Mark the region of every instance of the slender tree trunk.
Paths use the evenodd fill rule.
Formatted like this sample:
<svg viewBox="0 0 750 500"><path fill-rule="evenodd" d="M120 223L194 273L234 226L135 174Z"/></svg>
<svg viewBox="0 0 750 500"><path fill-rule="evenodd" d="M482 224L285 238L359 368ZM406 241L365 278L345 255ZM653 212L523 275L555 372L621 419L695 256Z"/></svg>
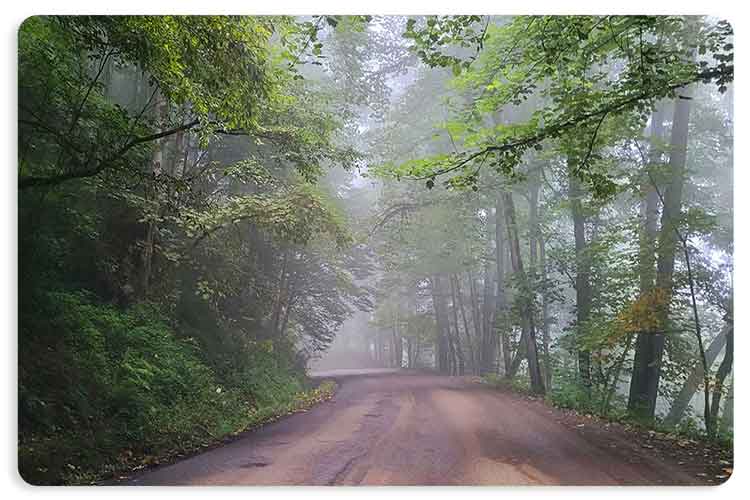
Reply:
<svg viewBox="0 0 750 500"><path fill-rule="evenodd" d="M526 351L526 357L528 361L532 393L544 394L545 389L538 358L535 327L534 323L533 302L524 270L520 249L518 231L515 214L515 209L511 193L504 193L504 209L508 234L508 240L511 252L511 262L514 273L519 279L523 288L519 294L519 298L521 302L522 328L522 338L525 337Z"/></svg>
<svg viewBox="0 0 750 500"><path fill-rule="evenodd" d="M502 196L499 195L496 202L495 241L495 245L497 268L496 275L497 286L496 301L496 325L500 333L501 346L503 362L503 372L506 376L509 372L511 364L511 359L510 344L508 334L508 330L505 324L506 320L507 296L505 285L505 264L504 229L504 213L503 209ZM485 366L485 370L489 372L491 367Z"/></svg>
<svg viewBox="0 0 750 500"><path fill-rule="evenodd" d="M438 371L444 373L449 370L448 359L449 361L449 348L448 339L449 333L447 327L447 318L445 310L445 302L442 293L440 276L434 275L431 280L431 287L433 307L435 313L437 334L436 345L436 358Z"/></svg>
<svg viewBox="0 0 750 500"><path fill-rule="evenodd" d="M447 369L447 373L451 375L456 375L456 367L457 365L455 348L451 331L450 322L447 318L447 340L448 354Z"/></svg>
<svg viewBox="0 0 750 500"><path fill-rule="evenodd" d="M711 416L707 423L710 427L706 431L710 440L716 437L716 432L721 399L724 385L726 378L732 370L734 346L733 339L733 326L730 322L726 335L726 344L724 357L717 371L710 408L705 410L711 412Z"/></svg>
<svg viewBox="0 0 750 500"><path fill-rule="evenodd" d="M461 344L460 338L460 334L457 315L456 314L455 305L452 307L455 324L455 334L452 345L453 347L454 358L457 363L456 370L458 375L465 375L465 358L463 348Z"/></svg>
<svg viewBox="0 0 750 500"><path fill-rule="evenodd" d="M411 369L414 368L413 359L413 348L412 339L407 337L406 341L407 347L407 368Z"/></svg>
<svg viewBox="0 0 750 500"><path fill-rule="evenodd" d="M418 335L415 339L414 344L414 354L412 366L415 368L419 367L419 365L421 346L419 337Z"/></svg>
<svg viewBox="0 0 750 500"><path fill-rule="evenodd" d="M158 196L156 178L161 174L164 163L163 153L166 139L155 142L150 169L150 178L146 181L145 198L150 205L146 225L144 238L142 242L140 285L140 296L144 298L148 297L150 290L154 248L157 230L155 216L158 211ZM162 128L166 122L168 111L168 104L161 92L157 91L155 98L155 115Z"/></svg>
<svg viewBox="0 0 750 500"><path fill-rule="evenodd" d="M576 316L578 363L580 381L589 399L591 395L591 362L590 352L581 343L581 339L584 334L584 329L590 314L592 302L592 293L590 279L590 264L585 233L585 218L582 203L583 191L579 180L574 170L577 161L569 157L568 164L569 194L574 228L576 263L575 287L576 295Z"/></svg>
<svg viewBox="0 0 750 500"><path fill-rule="evenodd" d="M702 363L699 360L695 365L672 404L669 412L664 421L666 425L674 426L678 424L683 417L693 397L698 390L704 379L704 372ZM726 326L710 343L706 351L706 362L711 367L726 343L726 333L728 326Z"/></svg>
<svg viewBox="0 0 750 500"><path fill-rule="evenodd" d="M284 313L282 321L280 326L279 333L279 337L283 338L288 324L291 313L291 311L294 301L293 292L294 284L292 283L289 287L288 295L287 299L287 303L284 309Z"/></svg>
<svg viewBox="0 0 750 500"><path fill-rule="evenodd" d="M536 267L537 265L539 230L538 211L540 183L540 172L539 168L532 167L528 181L529 189L529 274L532 276L536 275L537 271Z"/></svg>
<svg viewBox="0 0 750 500"><path fill-rule="evenodd" d="M465 333L467 346L469 351L473 369L477 366L475 350L473 341L472 341L464 308L458 275L453 275L451 282L451 289L453 304L454 319L456 326L456 332L459 333L459 326L456 305L457 304L461 314Z"/></svg>
<svg viewBox="0 0 750 500"><path fill-rule="evenodd" d="M536 280L539 275L546 283L546 258L544 244L539 224L539 194L541 187L541 167L534 168L529 175L529 217L530 251L529 256L532 281L536 290ZM541 324L543 340L543 357L544 363L543 372L546 388L551 388L551 374L549 348L548 308L546 295L543 290L541 294L542 306L542 319ZM538 255L540 263L536 262Z"/></svg>
<svg viewBox="0 0 750 500"><path fill-rule="evenodd" d="M392 358L392 367L396 368L400 367L401 362L399 354L402 356L403 353L401 349L399 349L400 345L400 341L395 325L392 334L392 343L393 347Z"/></svg>
<svg viewBox="0 0 750 500"><path fill-rule="evenodd" d="M494 326L495 322L496 305L494 278L492 264L493 253L492 244L494 240L494 233L496 224L490 223L490 218L488 218L485 237L486 242L484 260L483 278L484 290L482 305L483 335L481 341L477 339L477 353L475 361L474 373L479 376L483 370L483 366L492 365L497 355L497 334ZM487 208L488 215L492 211L491 208Z"/></svg>
<svg viewBox="0 0 750 500"><path fill-rule="evenodd" d="M475 338L480 339L482 336L481 323L476 286L476 283L474 279L473 274L470 269L467 270L467 274L470 296L470 301L474 334Z"/></svg>
<svg viewBox="0 0 750 500"><path fill-rule="evenodd" d="M484 289L482 305L482 335L481 339L477 339L477 354L474 363L474 374L478 375L481 371L481 365L484 361L484 358L494 358L496 349L495 332L493 327L494 319L494 306L495 300L493 294L493 276L489 260L485 260L483 277Z"/></svg>
<svg viewBox="0 0 750 500"><path fill-rule="evenodd" d="M631 348L633 337L631 333L627 338L623 351L610 371L611 375L608 374L604 381L607 388L601 411L603 415L607 414L609 409L611 398L615 394L620 377L621 370L625 360Z"/></svg>
<svg viewBox="0 0 750 500"><path fill-rule="evenodd" d="M552 366L550 352L550 334L549 327L550 323L549 312L549 307L546 290L542 291L542 322L543 344L544 369L545 383L548 391L552 389ZM546 247L544 239L540 234L539 241L539 252L542 277L543 282L546 283L547 279L546 252Z"/></svg>
<svg viewBox="0 0 750 500"><path fill-rule="evenodd" d="M281 268L279 272L278 283L278 289L271 319L271 329L274 334L274 338L279 337L281 316L284 304L287 282L287 270L289 255L289 251L284 251L282 258Z"/></svg>

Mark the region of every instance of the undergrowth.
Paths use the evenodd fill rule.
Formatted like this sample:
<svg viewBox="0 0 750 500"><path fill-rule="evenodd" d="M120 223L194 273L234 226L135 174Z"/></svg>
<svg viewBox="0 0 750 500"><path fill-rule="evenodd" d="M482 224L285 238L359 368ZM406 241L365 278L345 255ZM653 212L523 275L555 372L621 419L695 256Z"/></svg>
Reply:
<svg viewBox="0 0 750 500"><path fill-rule="evenodd" d="M333 395L335 385L329 381L317 387L306 387L305 377L281 352L257 345L243 353L244 363L222 377L203 357L194 339L182 337L164 321L156 308L145 305L125 310L97 303L83 292L49 292L38 296L34 305L38 313L24 321L19 350L19 474L30 484L87 484L149 466L210 446L228 437L286 414L304 409Z"/></svg>
<svg viewBox="0 0 750 500"><path fill-rule="evenodd" d="M676 426L667 425L658 417L646 421L635 417L628 413L626 406L626 399L620 395L613 397L607 410L603 412L602 403L602 397L595 394L588 398L579 384L564 379L549 390L544 398L547 403L557 408L571 410L581 414L592 415L610 422L616 422L643 430L651 430L664 434L696 441L709 441L705 431L699 424L697 419L689 415L682 419L680 423ZM528 377L519 377L508 378L495 374L488 374L481 377L481 382L493 387L510 390L514 392L528 396L532 395L529 384ZM733 435L731 431L720 430L712 443L724 449L733 449Z"/></svg>

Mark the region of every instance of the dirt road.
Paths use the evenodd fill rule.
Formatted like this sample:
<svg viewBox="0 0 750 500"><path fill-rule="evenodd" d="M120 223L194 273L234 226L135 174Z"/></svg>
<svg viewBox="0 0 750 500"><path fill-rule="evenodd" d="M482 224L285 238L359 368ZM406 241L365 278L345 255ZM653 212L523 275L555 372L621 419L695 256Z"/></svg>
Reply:
<svg viewBox="0 0 750 500"><path fill-rule="evenodd" d="M365 376L346 376L338 379L340 387L333 400L259 429L232 443L180 462L148 472L128 482L135 485L267 485L276 484L337 485L514 485L525 484L600 485L625 484L694 484L693 477L674 463L633 442L626 434L602 428L601 424L569 422L563 413L541 403L474 383L467 379L419 374L378 373Z"/></svg>

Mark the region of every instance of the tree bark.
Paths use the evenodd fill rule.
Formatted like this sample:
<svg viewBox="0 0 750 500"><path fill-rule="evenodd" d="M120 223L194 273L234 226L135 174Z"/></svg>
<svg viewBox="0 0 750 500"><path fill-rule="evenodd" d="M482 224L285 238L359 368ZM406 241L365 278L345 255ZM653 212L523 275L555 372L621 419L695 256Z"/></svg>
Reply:
<svg viewBox="0 0 750 500"><path fill-rule="evenodd" d="M545 384L548 391L552 388L552 371L550 351L550 334L549 327L550 323L549 312L549 307L546 290L542 291L542 318L543 348L544 368ZM544 239L540 234L539 241L539 256L543 282L546 283L547 279L546 252L546 247Z"/></svg>
<svg viewBox="0 0 750 500"><path fill-rule="evenodd" d="M484 266L483 280L484 288L482 307L482 327L483 334L481 340L478 340L477 354L474 364L474 374L480 375L482 371L482 365L488 363L484 360L489 358L491 364L496 356L497 342L496 332L494 326L495 301L494 294L492 267L489 257L493 252L489 244L492 238L488 233L487 240L488 246ZM488 223L488 232L491 227Z"/></svg>
<svg viewBox="0 0 750 500"><path fill-rule="evenodd" d="M672 294L674 265L678 242L676 230L680 220L687 151L688 128L690 115L691 87L685 87L678 90L675 101L670 148L669 168L670 178L665 191L659 236L656 279L656 287L666 293L667 303L659 315L659 322L663 330L667 328L669 317L669 304ZM631 412L643 418L653 418L655 410L661 371L661 365L665 343L664 330L646 335L637 346L636 358L634 362L634 373L630 389L629 408Z"/></svg>
<svg viewBox="0 0 750 500"><path fill-rule="evenodd" d="M465 360L463 351L460 340L460 332L458 316L456 304L456 294L453 281L451 280L450 284L451 290L452 306L452 310L455 328L455 335L454 350L458 363L458 375L463 375L465 372Z"/></svg>
<svg viewBox="0 0 750 500"><path fill-rule="evenodd" d="M476 283L474 279L473 274L470 269L467 272L468 283L470 295L470 302L472 318L472 322L475 338L480 339L482 338L482 328L480 316L480 311L477 294Z"/></svg>
<svg viewBox="0 0 750 500"><path fill-rule="evenodd" d="M698 361L683 385L679 393L674 400L672 404L669 412L665 418L664 423L671 426L677 425L683 417L693 397L704 380L704 375L703 364ZM709 367L713 364L726 343L726 331L728 327L726 326L710 343L706 351L706 360Z"/></svg>
<svg viewBox="0 0 750 500"><path fill-rule="evenodd" d="M472 361L472 368L475 369L477 365L476 356L476 351L470 335L469 327L464 307L460 285L459 276L457 275L452 275L451 288L452 296L454 303L454 315L456 314L455 305L457 301L461 315L468 347L470 354L470 358ZM457 333L458 331L458 317L455 318Z"/></svg>
<svg viewBox="0 0 750 500"><path fill-rule="evenodd" d="M495 239L496 244L495 247L497 267L496 274L497 287L496 300L496 322L500 335L503 364L503 372L506 376L510 371L511 359L510 345L507 328L505 324L505 318L507 306L507 295L505 285L505 265L504 228L504 214L502 200L502 196L498 196L496 204ZM486 364L484 368L488 373L491 370L490 366Z"/></svg>
<svg viewBox="0 0 750 500"><path fill-rule="evenodd" d="M436 354L437 368L439 372L444 373L449 370L449 366L448 362L449 356L448 332L446 326L446 322L447 318L445 310L445 303L441 288L441 277L435 274L431 279L431 288L433 307L435 315L437 332L436 347Z"/></svg>
<svg viewBox="0 0 750 500"><path fill-rule="evenodd" d="M505 216L511 255L511 262L513 270L523 288L519 294L522 325L522 338L525 338L526 358L528 360L531 389L534 394L545 394L544 382L541 374L536 343L536 335L534 322L533 303L523 265L520 249L518 230L516 222L515 209L511 193L507 192L503 194Z"/></svg>
<svg viewBox="0 0 750 500"><path fill-rule="evenodd" d="M705 410L711 412L711 416L708 422L710 428L706 429L709 439L715 438L716 434L719 411L723 388L726 378L732 370L734 345L733 340L733 325L730 323L726 333L726 341L725 354L716 374L716 381L714 386L710 408Z"/></svg>
<svg viewBox="0 0 750 500"><path fill-rule="evenodd" d="M665 116L663 105L659 105L652 114L650 136L650 146L648 164L644 166L645 171L641 181L641 206L640 211L641 225L639 233L639 269L640 291L641 296L645 296L653 292L655 286L656 240L658 233L657 225L659 210L659 201L656 189L649 174L650 170L659 164L661 158L660 143L664 137L664 128L663 124ZM645 360L649 351L652 332L640 332L636 338L636 348L634 358L634 365L629 396L628 407L631 412L636 412L640 397L645 388L645 378L647 374Z"/></svg>
<svg viewBox="0 0 750 500"><path fill-rule="evenodd" d="M158 139L155 144L150 167L149 177L145 184L144 199L153 206L147 208L151 213L146 223L145 233L142 242L140 284L140 298L147 298L150 291L154 248L157 229L153 212L158 211L158 194L156 186L156 179L161 173L164 163L163 152L165 148L164 139ZM162 93L157 90L155 97L155 114L159 123L165 123L168 111L168 103Z"/></svg>
<svg viewBox="0 0 750 500"><path fill-rule="evenodd" d="M569 193L574 229L576 264L575 289L576 293L576 330L579 376L586 395L590 398L591 394L591 371L590 352L581 343L584 327L589 318L592 302L592 293L590 279L590 262L585 233L585 217L582 205L583 190L574 169L577 161L569 158L568 165Z"/></svg>

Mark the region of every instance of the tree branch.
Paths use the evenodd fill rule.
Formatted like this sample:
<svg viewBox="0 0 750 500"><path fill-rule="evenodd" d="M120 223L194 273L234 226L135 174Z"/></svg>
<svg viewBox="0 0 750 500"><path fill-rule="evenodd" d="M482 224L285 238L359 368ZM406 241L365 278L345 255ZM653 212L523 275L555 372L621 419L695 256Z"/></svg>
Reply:
<svg viewBox="0 0 750 500"><path fill-rule="evenodd" d="M27 176L19 178L19 189L23 190L33 187L53 186L69 180L91 177L96 175L107 169L112 167L112 164L118 160L133 148L141 144L158 140L195 127L201 122L197 119L174 128L145 136L135 138L130 141L124 146L106 158L98 162L94 167L52 176Z"/></svg>
<svg viewBox="0 0 750 500"><path fill-rule="evenodd" d="M665 89L658 91L645 91L590 112L584 113L555 125L543 128L535 134L504 144L487 146L472 153L466 158L456 164L422 176L407 176L403 177L412 180L426 180L458 170L471 161L485 154L496 152L504 152L537 144L548 138L556 137L566 131L596 118L600 120L599 126L606 115L614 113L637 103L662 96L665 91L672 91L696 82L709 80L723 74L718 70L708 70L695 74L691 79L670 85Z"/></svg>

